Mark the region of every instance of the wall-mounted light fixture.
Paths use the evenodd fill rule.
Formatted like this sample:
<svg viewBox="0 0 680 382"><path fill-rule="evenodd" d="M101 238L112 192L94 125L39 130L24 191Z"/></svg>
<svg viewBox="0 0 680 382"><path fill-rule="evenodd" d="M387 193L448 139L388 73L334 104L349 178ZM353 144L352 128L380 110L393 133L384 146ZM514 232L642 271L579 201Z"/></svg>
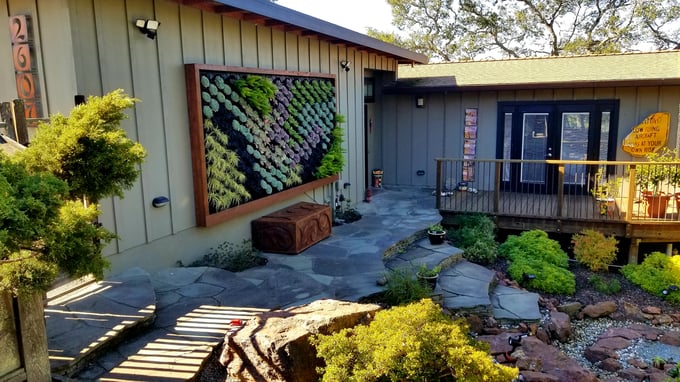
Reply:
<svg viewBox="0 0 680 382"><path fill-rule="evenodd" d="M340 63L341 68L346 72L349 72L351 69L351 62L348 60L342 60Z"/></svg>
<svg viewBox="0 0 680 382"><path fill-rule="evenodd" d="M143 19L137 19L135 22L135 26L150 39L155 39L160 22L156 20L148 19L147 20Z"/></svg>
<svg viewBox="0 0 680 382"><path fill-rule="evenodd" d="M165 196L158 196L153 199L152 202L153 207L158 208L165 206L170 202L169 198Z"/></svg>
<svg viewBox="0 0 680 382"><path fill-rule="evenodd" d="M420 96L417 96L416 99L416 107L419 108L424 108L425 106L425 104L424 97Z"/></svg>

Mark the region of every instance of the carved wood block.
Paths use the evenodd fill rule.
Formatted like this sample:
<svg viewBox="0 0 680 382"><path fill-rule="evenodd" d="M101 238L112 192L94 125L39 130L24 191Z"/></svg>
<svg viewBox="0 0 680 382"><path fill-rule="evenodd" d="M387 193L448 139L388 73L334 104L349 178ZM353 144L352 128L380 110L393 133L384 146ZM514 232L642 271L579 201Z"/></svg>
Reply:
<svg viewBox="0 0 680 382"><path fill-rule="evenodd" d="M331 235L332 222L331 207L324 205L304 202L300 202L291 206L254 220L251 224L254 247L262 251L269 252L291 254L298 254L318 242Z"/></svg>

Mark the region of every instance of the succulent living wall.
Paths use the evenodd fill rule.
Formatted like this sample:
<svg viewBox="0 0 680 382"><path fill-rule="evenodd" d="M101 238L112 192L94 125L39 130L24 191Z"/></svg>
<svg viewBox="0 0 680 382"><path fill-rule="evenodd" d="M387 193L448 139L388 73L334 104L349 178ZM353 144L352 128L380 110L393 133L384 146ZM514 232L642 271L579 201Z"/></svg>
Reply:
<svg viewBox="0 0 680 382"><path fill-rule="evenodd" d="M200 81L209 203L210 213L216 213L233 206L279 192L296 185L338 173L343 165L341 118L336 115L335 87L331 78L298 77L282 75L260 75L205 70L200 72Z"/></svg>

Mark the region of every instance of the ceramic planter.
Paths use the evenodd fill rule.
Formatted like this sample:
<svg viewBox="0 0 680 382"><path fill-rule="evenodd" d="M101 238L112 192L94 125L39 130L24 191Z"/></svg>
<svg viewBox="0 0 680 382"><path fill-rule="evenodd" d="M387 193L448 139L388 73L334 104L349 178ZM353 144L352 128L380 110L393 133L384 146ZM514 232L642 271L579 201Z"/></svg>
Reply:
<svg viewBox="0 0 680 382"><path fill-rule="evenodd" d="M446 236L446 231L428 231L428 237L431 245L439 245L444 243L444 240Z"/></svg>
<svg viewBox="0 0 680 382"><path fill-rule="evenodd" d="M433 290L436 288L437 283L439 275L439 274L432 276L424 276L422 275L418 272L416 275L419 282Z"/></svg>
<svg viewBox="0 0 680 382"><path fill-rule="evenodd" d="M650 192L644 192L643 196L647 204L647 212L650 218L656 218L665 217L668 204L671 195L663 193L657 194L653 194Z"/></svg>

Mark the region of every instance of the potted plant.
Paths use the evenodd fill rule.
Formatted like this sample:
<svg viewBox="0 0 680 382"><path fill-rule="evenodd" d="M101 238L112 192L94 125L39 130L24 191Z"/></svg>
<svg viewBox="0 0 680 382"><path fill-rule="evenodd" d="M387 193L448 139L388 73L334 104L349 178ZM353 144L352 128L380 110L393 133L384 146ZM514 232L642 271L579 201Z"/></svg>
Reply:
<svg viewBox="0 0 680 382"><path fill-rule="evenodd" d="M422 284L427 286L431 289L434 290L436 286L440 271L441 271L441 266L437 265L431 268L425 263L421 263L418 267L416 275L418 279Z"/></svg>
<svg viewBox="0 0 680 382"><path fill-rule="evenodd" d="M446 236L446 231L440 223L431 224L427 232L430 244L435 245L439 245L443 243Z"/></svg>
<svg viewBox="0 0 680 382"><path fill-rule="evenodd" d="M672 195L662 191L663 187L668 185L671 181L679 181L676 166L668 164L668 162L678 162L677 151L665 148L660 151L655 153L650 153L646 157L649 162L654 162L654 164L641 164L636 167L636 183L641 189L642 196L647 204L647 213L651 218L665 217L668 201Z"/></svg>
<svg viewBox="0 0 680 382"><path fill-rule="evenodd" d="M622 179L615 176L609 176L603 173L604 168L601 166L595 176L595 184L590 193L595 197L598 204L600 215L612 214L614 210L616 199L619 195L620 190L622 186Z"/></svg>

